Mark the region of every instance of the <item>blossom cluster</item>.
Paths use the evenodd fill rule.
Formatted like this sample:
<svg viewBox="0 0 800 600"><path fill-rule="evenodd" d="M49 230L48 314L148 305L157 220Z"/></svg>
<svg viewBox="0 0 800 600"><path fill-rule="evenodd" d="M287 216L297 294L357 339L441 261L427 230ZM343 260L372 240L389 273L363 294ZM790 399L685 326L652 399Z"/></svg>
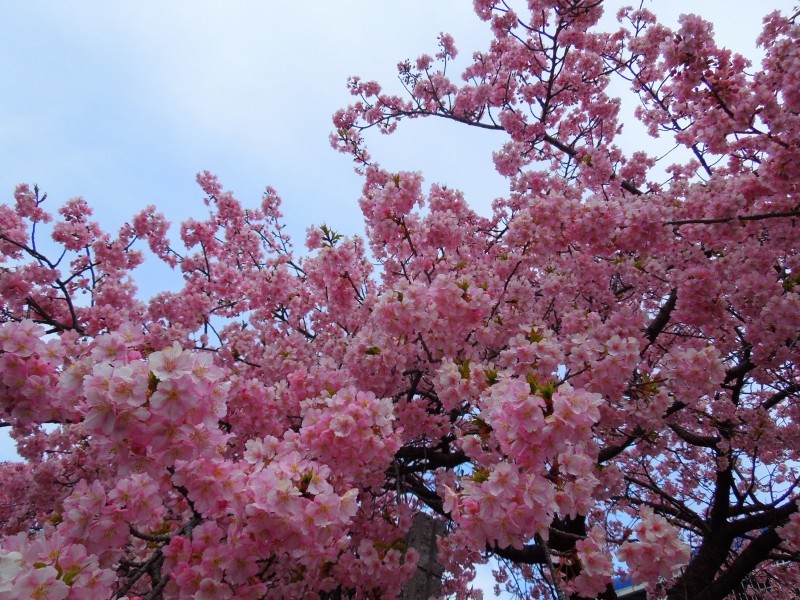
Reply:
<svg viewBox="0 0 800 600"><path fill-rule="evenodd" d="M637 583L661 583L683 597L723 596L750 576L800 580L797 568L800 392L800 255L797 244L800 125L798 80L799 16L769 15L764 23L762 69L747 70L748 60L716 45L710 23L690 14L671 31L643 7L619 11L620 29L601 32L603 2L532 0L526 3L477 1L474 9L491 29L493 41L454 78L455 42L442 33L438 51L398 65L405 98L356 77L348 83L355 102L334 115L333 145L352 156L362 176L365 238L344 236L325 223L308 228L305 255L297 254L284 230L278 193L269 187L258 207L246 208L207 171L197 176L209 214L183 222L173 240L165 217L149 206L111 235L94 221L88 201L73 198L51 215L36 187L18 186L12 204L0 204L0 426L9 430L24 463L0 463L0 598L295 598L396 596L434 545L443 574L443 594L473 599L474 565L499 556L498 581L515 592L600 595L610 582L615 555ZM497 132L505 138L492 160L510 188L481 216L455 188L426 183L419 172L385 170L366 152L366 129L392 133L405 118L432 116ZM671 166L643 151L627 153L617 143L621 102L609 96L611 78L622 77L638 98L641 128L681 146L689 158ZM182 285L142 302L133 283L143 244L175 272ZM406 536L420 511L438 523L439 539L428 548L410 548ZM709 566L708 555L730 557Z"/></svg>
<svg viewBox="0 0 800 600"><path fill-rule="evenodd" d="M619 549L618 558L626 563L633 581L637 583L656 583L661 578L670 579L674 576L677 569L688 561L690 550L686 543L682 541L676 528L670 525L664 517L656 514L649 508L644 508L640 513L640 520L634 528L636 539L624 542Z"/></svg>

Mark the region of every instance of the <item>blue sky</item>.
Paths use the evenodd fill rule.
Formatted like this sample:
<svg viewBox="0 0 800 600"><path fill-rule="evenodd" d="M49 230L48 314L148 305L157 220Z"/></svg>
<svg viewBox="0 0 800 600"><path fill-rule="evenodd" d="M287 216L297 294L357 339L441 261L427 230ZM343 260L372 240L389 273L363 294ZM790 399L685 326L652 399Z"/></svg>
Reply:
<svg viewBox="0 0 800 600"><path fill-rule="evenodd" d="M410 1L398 6L381 2L346 0L339 2L303 2L299 11L271 2L17 3L4 11L0 68L6 88L0 99L0 154L3 160L0 188L7 198L17 181L36 182L57 202L79 194L97 209L100 221L116 228L132 212L151 202L176 221L198 209L202 195L193 180L196 171L210 169L246 203L256 204L267 183L284 195L287 220L301 234L307 225L324 220L351 234L360 230L356 203L361 185L346 157L331 150L328 143L332 113L350 100L344 84L352 73L393 82L396 62L435 48L437 32L451 29L468 47L487 37L484 27L462 3ZM441 162L454 181L477 171L452 155L461 134L456 128L439 128L443 135L404 140L408 160L396 161L416 169ZM490 148L484 146L476 166L490 158ZM393 159L402 155L402 143L394 143Z"/></svg>
<svg viewBox="0 0 800 600"><path fill-rule="evenodd" d="M273 185L283 197L287 228L300 247L308 225L326 223L342 233L353 234L363 231L357 205L361 184L348 159L329 148L332 112L351 101L344 84L350 74L379 80L392 90L396 63L435 50L438 32L450 31L464 58L487 45L487 27L474 16L467 0L405 0L401 3L378 0L307 0L301 3L190 0L121 2L66 2L30 0L4 3L0 24L0 202L10 202L17 182L36 183L49 194L51 211L72 196L86 197L100 223L113 231L147 204L155 204L174 224L203 210L201 191L194 182L195 172L209 169L248 206L256 206L266 185ZM405 124L391 138L370 137L372 155L390 169L423 170L428 182L438 181L463 190L471 204L486 214L493 198L505 192L504 181L491 169L491 152L503 142L499 135L427 120ZM762 16L774 8L791 9L794 1L662 0L651 5L671 25L682 12L695 12L712 19L723 44L754 57L753 44ZM140 273L148 275L143 296L178 284L173 274L149 261ZM652 143L626 128L626 142L634 146ZM7 446L0 443L0 457L11 456Z"/></svg>

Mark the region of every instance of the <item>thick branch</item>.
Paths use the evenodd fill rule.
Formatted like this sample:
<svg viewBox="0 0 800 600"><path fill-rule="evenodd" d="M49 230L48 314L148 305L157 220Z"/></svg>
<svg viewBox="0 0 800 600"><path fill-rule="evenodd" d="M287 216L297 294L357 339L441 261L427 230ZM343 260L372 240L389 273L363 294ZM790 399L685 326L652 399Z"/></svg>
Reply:
<svg viewBox="0 0 800 600"><path fill-rule="evenodd" d="M645 331L645 336L649 343L648 347L654 343L658 336L664 329L668 323L671 315L676 306L677 298L677 288L673 288L664 304L660 308L658 313Z"/></svg>
<svg viewBox="0 0 800 600"><path fill-rule="evenodd" d="M763 220L775 218L783 218L796 217L800 216L800 211L790 211L786 212L777 212L748 215L738 215L730 217L718 218L706 218L690 219L667 221L662 224L667 225L680 226L690 224L711 224L726 223L739 220L738 221L742 222Z"/></svg>
<svg viewBox="0 0 800 600"><path fill-rule="evenodd" d="M433 448L421 447L409 447L401 447L396 454L396 458L405 460L426 461L426 469L434 469L442 467L449 468L453 468L470 461L463 451L445 452Z"/></svg>
<svg viewBox="0 0 800 600"><path fill-rule="evenodd" d="M607 446L601 449L598 455L598 463L603 463L613 459L633 444L640 437L643 432L641 430L637 430L634 434L628 436L622 443L612 446Z"/></svg>
<svg viewBox="0 0 800 600"><path fill-rule="evenodd" d="M797 511L797 504L793 501L780 507L774 508L766 506L764 511L735 521L728 525L728 531L736 536L742 536L748 532L765 528L773 524L778 521L784 521L792 514Z"/></svg>
<svg viewBox="0 0 800 600"><path fill-rule="evenodd" d="M679 425L673 423L669 423L668 426L680 439L692 445L710 448L715 448L721 439L719 436L708 436L695 433Z"/></svg>
<svg viewBox="0 0 800 600"><path fill-rule="evenodd" d="M776 393L768 399L763 402L761 406L764 410L770 410L785 399L798 392L800 392L800 385L796 384L792 384L786 388Z"/></svg>
<svg viewBox="0 0 800 600"><path fill-rule="evenodd" d="M771 551L779 545L781 540L774 529L768 529L749 544L722 574L700 590L692 597L698 600L722 600L734 591L749 574L763 561L768 558ZM669 600L685 597L683 590L673 588L668 595Z"/></svg>

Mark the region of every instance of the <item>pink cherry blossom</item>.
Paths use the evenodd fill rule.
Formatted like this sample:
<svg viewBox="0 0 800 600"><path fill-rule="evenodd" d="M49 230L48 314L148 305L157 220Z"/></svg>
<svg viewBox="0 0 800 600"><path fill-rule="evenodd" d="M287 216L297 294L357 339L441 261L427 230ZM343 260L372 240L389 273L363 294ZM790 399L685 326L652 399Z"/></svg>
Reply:
<svg viewBox="0 0 800 600"><path fill-rule="evenodd" d="M685 14L672 31L645 8L619 10L617 27L602 19L605 3L540 1L497 3L479 0L473 6L493 36L486 48L457 58L455 39L443 32L434 48L398 65L398 88L354 77L346 84L354 102L335 113L332 145L352 157L361 178L365 237L343 235L331 224L307 223L306 253L296 252L286 232L279 195L270 187L258 202L243 205L208 171L197 176L205 205L171 235L166 217L148 206L112 235L95 222L89 202L77 197L51 213L38 189L22 184L0 212L0 425L9 431L24 462L0 464L0 598L247 598L392 597L399 594L421 558L407 538L415 518L436 522L443 597L472 598L475 566L496 557L498 584L517 594L599 597L618 568L666 598L726 597L750 580L799 586L798 548L800 273L797 240L800 121L798 15L768 14L759 41L765 57L759 66L717 44L709 21ZM457 188L426 182L421 172L384 169L366 148L374 130L391 135L406 118L435 118L495 132L499 139L489 166L508 180L508 192L478 213ZM143 300L134 286L146 251L175 271L176 286ZM637 108L623 126L664 139L675 150L660 159L650 147L619 137L628 106Z"/></svg>
<svg viewBox="0 0 800 600"><path fill-rule="evenodd" d="M8 598L29 598L39 600L62 600L69 595L70 589L64 582L58 579L58 572L53 566L47 566L31 570L17 577L13 588L8 592L0 592Z"/></svg>

